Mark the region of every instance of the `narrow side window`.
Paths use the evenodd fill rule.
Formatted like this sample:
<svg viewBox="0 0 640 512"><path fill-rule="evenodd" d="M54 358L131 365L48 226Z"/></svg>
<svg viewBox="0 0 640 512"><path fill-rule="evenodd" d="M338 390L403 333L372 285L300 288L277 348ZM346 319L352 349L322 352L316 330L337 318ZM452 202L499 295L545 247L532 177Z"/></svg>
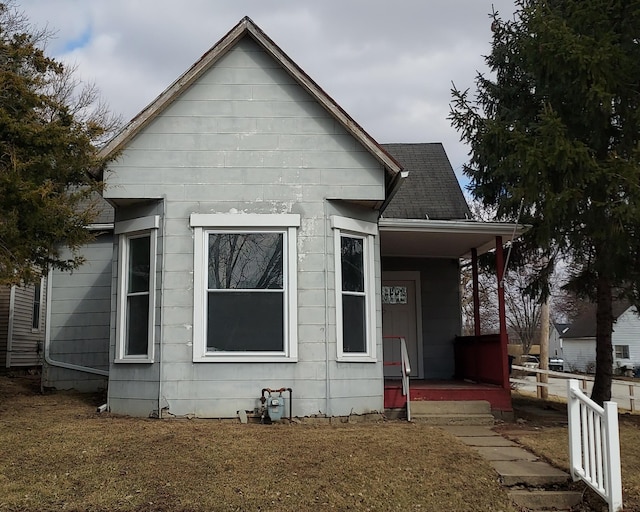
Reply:
<svg viewBox="0 0 640 512"><path fill-rule="evenodd" d="M41 326L41 314L42 292L42 280L38 281L40 282L35 283L34 288L33 302L32 315L32 329L35 331L39 331Z"/></svg>
<svg viewBox="0 0 640 512"><path fill-rule="evenodd" d="M119 234L117 309L116 362L129 363L149 363L153 361L155 314L157 229L159 224L159 218L155 216L122 222L116 225L116 233Z"/></svg>
<svg viewBox="0 0 640 512"><path fill-rule="evenodd" d="M337 357L339 361L368 362L376 362L376 321L374 267L374 243L377 227L372 223L339 217L332 217L332 226L334 230L335 248L336 320Z"/></svg>

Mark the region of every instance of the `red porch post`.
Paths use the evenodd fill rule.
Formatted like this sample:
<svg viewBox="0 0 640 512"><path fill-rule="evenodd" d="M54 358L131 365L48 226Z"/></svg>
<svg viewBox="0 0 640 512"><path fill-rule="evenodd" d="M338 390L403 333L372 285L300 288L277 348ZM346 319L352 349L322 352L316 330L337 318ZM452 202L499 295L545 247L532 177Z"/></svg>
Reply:
<svg viewBox="0 0 640 512"><path fill-rule="evenodd" d="M508 355L508 340L506 322L505 302L503 281L504 269L504 256L502 238L501 236L496 236L496 266L498 285L499 328L500 341L502 357L502 380L504 389L510 389Z"/></svg>
<svg viewBox="0 0 640 512"><path fill-rule="evenodd" d="M473 301L474 325L474 333L476 337L481 335L480 306L479 301L479 288L478 265L478 258L477 249L473 248L471 251L472 261L472 279Z"/></svg>

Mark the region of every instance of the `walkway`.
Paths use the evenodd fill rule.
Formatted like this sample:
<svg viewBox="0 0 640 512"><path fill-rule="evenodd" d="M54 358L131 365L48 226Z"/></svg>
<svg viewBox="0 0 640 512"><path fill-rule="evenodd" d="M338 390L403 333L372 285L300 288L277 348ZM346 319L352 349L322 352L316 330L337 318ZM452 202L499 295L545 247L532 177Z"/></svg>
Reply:
<svg viewBox="0 0 640 512"><path fill-rule="evenodd" d="M472 447L492 465L498 474L503 486L510 488L509 494L514 503L529 510L541 511L546 510L568 510L580 503L582 496L580 492L545 490L559 484L565 484L571 479L568 474L539 459L533 454L525 450L515 443L493 431L490 427L482 426L442 426L443 429L453 434L466 444Z"/></svg>

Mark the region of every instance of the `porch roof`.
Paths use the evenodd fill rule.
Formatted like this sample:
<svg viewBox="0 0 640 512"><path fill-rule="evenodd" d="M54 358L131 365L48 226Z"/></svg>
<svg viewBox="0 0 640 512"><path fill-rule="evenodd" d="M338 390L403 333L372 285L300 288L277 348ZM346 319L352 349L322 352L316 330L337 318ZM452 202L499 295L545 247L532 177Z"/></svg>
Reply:
<svg viewBox="0 0 640 512"><path fill-rule="evenodd" d="M422 257L455 259L470 258L472 249L477 249L479 255L494 249L496 236L502 236L505 243L521 235L529 229L527 225L512 223L484 222L468 220L454 220L398 219L380 218L379 223L381 250L382 256L393 257Z"/></svg>

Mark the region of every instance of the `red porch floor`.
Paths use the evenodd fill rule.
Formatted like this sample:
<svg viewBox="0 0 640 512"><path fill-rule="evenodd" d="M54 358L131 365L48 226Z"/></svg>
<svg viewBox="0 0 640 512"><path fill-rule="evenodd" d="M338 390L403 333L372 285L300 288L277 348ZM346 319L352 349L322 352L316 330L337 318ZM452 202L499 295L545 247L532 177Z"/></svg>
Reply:
<svg viewBox="0 0 640 512"><path fill-rule="evenodd" d="M511 396L510 390L506 390L500 386L488 384L477 383L459 380L410 380L410 396L412 401L450 401L483 400L490 402L492 410L503 411L512 411ZM402 395L402 387L401 380L385 379L384 401L385 409L404 408L406 404L406 397Z"/></svg>

